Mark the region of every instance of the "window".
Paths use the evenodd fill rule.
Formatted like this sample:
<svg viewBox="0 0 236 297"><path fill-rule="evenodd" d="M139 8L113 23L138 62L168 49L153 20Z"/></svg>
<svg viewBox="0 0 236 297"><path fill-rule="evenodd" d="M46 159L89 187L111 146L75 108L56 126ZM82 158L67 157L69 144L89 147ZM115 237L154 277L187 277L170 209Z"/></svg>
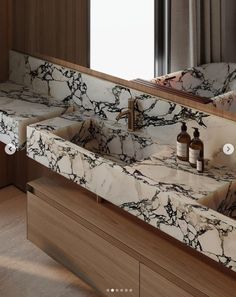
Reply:
<svg viewBox="0 0 236 297"><path fill-rule="evenodd" d="M91 31L90 48L91 54L90 58L91 68L103 72L130 80L140 77L146 79L150 79L154 77L154 6L154 0L91 0L91 12L90 16L91 24Z"/></svg>

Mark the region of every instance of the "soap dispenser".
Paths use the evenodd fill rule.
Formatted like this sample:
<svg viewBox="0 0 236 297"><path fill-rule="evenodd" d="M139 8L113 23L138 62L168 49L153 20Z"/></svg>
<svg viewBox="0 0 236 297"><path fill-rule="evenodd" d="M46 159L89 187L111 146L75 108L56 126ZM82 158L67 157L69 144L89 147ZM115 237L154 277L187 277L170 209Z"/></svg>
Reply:
<svg viewBox="0 0 236 297"><path fill-rule="evenodd" d="M197 161L199 158L200 155L203 160L204 158L204 147L203 143L200 139L200 134L198 128L192 128L194 129L193 138L190 143L189 148L189 162L192 167L196 168L197 166Z"/></svg>
<svg viewBox="0 0 236 297"><path fill-rule="evenodd" d="M181 131L181 132L177 137L177 158L182 161L188 161L189 159L189 145L191 141L191 137L190 136L187 132L187 127L185 122L182 122Z"/></svg>
<svg viewBox="0 0 236 297"><path fill-rule="evenodd" d="M198 173L203 173L204 171L204 160L202 156L201 157L201 152L200 154L197 161L197 169Z"/></svg>

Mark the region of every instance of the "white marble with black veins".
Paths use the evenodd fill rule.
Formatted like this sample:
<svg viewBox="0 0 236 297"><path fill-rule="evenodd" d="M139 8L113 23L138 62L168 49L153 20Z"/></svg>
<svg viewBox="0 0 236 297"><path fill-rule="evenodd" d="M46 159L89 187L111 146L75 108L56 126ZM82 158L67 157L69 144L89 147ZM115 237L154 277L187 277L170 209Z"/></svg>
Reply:
<svg viewBox="0 0 236 297"><path fill-rule="evenodd" d="M153 79L152 82L172 88L190 93L199 96L207 98L211 98L213 102L208 104L212 105L218 109L229 111L235 114L236 110L236 98L235 94L236 90L236 63L209 63L173 73Z"/></svg>
<svg viewBox="0 0 236 297"><path fill-rule="evenodd" d="M233 243L236 239L236 221L205 206L206 201L221 197L222 201L227 197L229 185L236 179L236 172L212 161L207 162L207 171L203 174L198 174L195 169L191 168L185 163L176 161L174 146L159 143L158 137L153 137L142 131L132 133L128 132L125 126L112 121L102 120L97 116L90 114L77 112L32 125L27 129L28 147L27 152L30 157L65 177L75 182L159 229L227 267L236 271L236 247Z"/></svg>
<svg viewBox="0 0 236 297"><path fill-rule="evenodd" d="M38 122L48 118L57 116L72 109L52 98L38 94L31 90L27 87L10 82L0 83L0 141L6 144L11 143L19 150L25 148L26 138L26 126L32 123Z"/></svg>
<svg viewBox="0 0 236 297"><path fill-rule="evenodd" d="M145 94L63 67L11 51L10 79L16 83L24 85L47 98L53 97L60 105L76 107L77 112L70 114L64 114L58 117L30 125L27 129L28 156L65 177L75 182L193 248L236 272L236 223L234 219L234 185L236 177L235 167L236 163L234 156L225 157L222 151L222 146L229 142L236 145L235 123L225 120ZM207 170L202 174L197 174L196 170L183 163L176 160L175 153L176 138L183 120L187 122L190 131L191 127L199 127L205 146L205 153ZM203 81L205 85L202 96L211 96L209 88L213 87L214 96L223 94L226 84L222 79L213 83L206 79L213 70L209 67L203 74L194 70L195 81L194 88L198 92L198 82ZM138 120L138 132L128 133L125 120L113 122L117 115L126 108L130 97L135 98L135 110ZM233 81L234 69L228 81L228 86L234 91ZM188 90L194 85L184 86ZM229 72L225 67L225 76Z"/></svg>
<svg viewBox="0 0 236 297"><path fill-rule="evenodd" d="M205 201L204 198L202 203L206 206L217 211L222 214L234 219L236 219L236 183L235 181L231 181L233 182L230 182L227 188L227 193L223 200L219 195L215 195L206 200Z"/></svg>
<svg viewBox="0 0 236 297"><path fill-rule="evenodd" d="M179 106L172 102L164 101L160 98L155 97L132 90L128 88L82 73L35 58L12 51L10 54L11 65L10 74L10 79L18 83L24 84L35 90L53 97L65 104L75 104L80 110L91 111L95 114L104 119L115 120L116 116L122 111L127 108L127 100L131 97L136 99L136 111L138 119L137 125L139 129L150 127L156 127L169 125L170 126L181 122L184 118L193 120L200 126L204 126L204 118L208 116L201 112L195 111L188 108Z"/></svg>
<svg viewBox="0 0 236 297"><path fill-rule="evenodd" d="M202 140L206 143L205 150L205 156L208 160L217 155L219 159L224 161L227 166L236 165L236 161L231 158L225 159L222 150L222 146L226 143L230 142L236 146L236 137L234 137L234 129L230 123L226 121L224 126L219 118L208 115L202 112L181 106L172 102L166 101L160 98L141 93L110 82L63 67L12 51L9 56L11 57L10 78L16 82L28 85L31 88L36 91L40 89L41 93L45 93L49 97L54 96L56 101L66 104L75 104L80 111L84 111L91 112L103 119L110 120L114 120L119 113L127 108L127 102L130 97L136 98L136 104L137 128L154 137L158 135L159 143L175 145L176 141L176 135L179 133L182 120L186 121L189 128L189 133L192 134L192 127L199 127ZM217 126L217 134L222 136L215 141L215 137L208 137L216 133ZM121 119L120 123L125 123L125 119ZM224 131L227 130L227 135Z"/></svg>

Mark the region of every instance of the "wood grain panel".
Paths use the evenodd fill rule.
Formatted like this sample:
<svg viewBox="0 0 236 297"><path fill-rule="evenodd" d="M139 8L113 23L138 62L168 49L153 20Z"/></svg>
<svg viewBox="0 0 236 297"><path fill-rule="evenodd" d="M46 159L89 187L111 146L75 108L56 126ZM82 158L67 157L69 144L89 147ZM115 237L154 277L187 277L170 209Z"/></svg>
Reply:
<svg viewBox="0 0 236 297"><path fill-rule="evenodd" d="M26 48L25 43L25 39L26 31L25 24L28 23L26 19L26 8L25 10L26 4L26 0L16 1L18 0L12 0L12 47L18 50L19 51L24 52Z"/></svg>
<svg viewBox="0 0 236 297"><path fill-rule="evenodd" d="M36 247L29 242L26 238L26 194L18 190L13 185L0 190L0 280L0 296L3 297L101 297L101 295L94 291L91 287L87 285L80 279L66 269L61 264L57 263Z"/></svg>
<svg viewBox="0 0 236 297"><path fill-rule="evenodd" d="M89 67L89 1L85 0L12 0L12 11L13 15L12 20L13 24L12 29L12 43L13 49L33 55L36 54L41 54L59 58L68 61L81 65Z"/></svg>
<svg viewBox="0 0 236 297"><path fill-rule="evenodd" d="M34 194L76 221L117 247L147 266L167 280L195 297L228 297L233 296L236 289L236 274L216 263L208 258L203 256L156 229L144 223L140 220L124 212L108 203L97 204L92 194L86 191L61 177L57 176L55 180L44 178L30 183L32 189Z"/></svg>
<svg viewBox="0 0 236 297"><path fill-rule="evenodd" d="M19 189L24 192L26 192L26 186L28 182L40 177L45 176L53 176L54 174L51 170L35 161L26 156L26 150L16 152L13 156L11 156L9 161L7 162L11 161L10 166L11 164L11 183Z"/></svg>
<svg viewBox="0 0 236 297"><path fill-rule="evenodd" d="M57 175L54 173L46 167L27 157L26 155L26 151L24 150L16 152L14 155L10 156L5 153L5 144L0 142L0 188L3 188L11 184L15 186L19 189L25 192L27 183L28 182L40 177L45 176L45 177Z"/></svg>
<svg viewBox="0 0 236 297"><path fill-rule="evenodd" d="M213 102L213 100L209 98L197 96L183 91L174 89L166 86L159 85L156 83L151 82L146 80L140 79L135 79L134 82L136 82L150 88L154 89L163 90L171 94L176 95L174 94L181 95L187 99L188 97L191 101L203 104L208 104Z"/></svg>
<svg viewBox="0 0 236 297"><path fill-rule="evenodd" d="M8 70L9 58L8 60L9 54L9 26L9 11L10 1L6 0L0 0L0 81L4 81L8 79Z"/></svg>
<svg viewBox="0 0 236 297"><path fill-rule="evenodd" d="M120 292L121 288L130 290L127 294L132 297L139 297L139 262L134 259L92 232L32 194L28 192L28 238L55 259L65 265L74 272L89 282L93 286L103 293L104 296L124 296L124 291Z"/></svg>
<svg viewBox="0 0 236 297"><path fill-rule="evenodd" d="M144 265L140 264L140 297L158 297L156 296L165 297L194 297L182 289L161 276L161 275L153 271Z"/></svg>

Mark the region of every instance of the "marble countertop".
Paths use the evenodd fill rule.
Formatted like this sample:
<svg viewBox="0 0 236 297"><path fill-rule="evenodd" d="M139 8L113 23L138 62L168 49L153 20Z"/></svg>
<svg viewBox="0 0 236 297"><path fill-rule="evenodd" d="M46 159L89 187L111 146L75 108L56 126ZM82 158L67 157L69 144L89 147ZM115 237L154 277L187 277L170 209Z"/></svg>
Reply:
<svg viewBox="0 0 236 297"><path fill-rule="evenodd" d="M236 271L236 221L232 218L236 218L236 172L228 167L235 167L235 156L224 157L222 146L226 143L236 144L235 137L229 139L228 135L235 135L235 123L156 97L77 71L26 55L11 50L10 55L10 81L0 85L0 141L15 144L18 150L25 148L27 136L27 153L29 157L105 199L223 265ZM177 73L176 79L169 81L170 86L189 91L201 96L214 98L215 107L232 111L235 107L235 65L210 65ZM189 127L198 127L201 132L201 137L205 145L205 156L214 161L207 161L206 170L203 174L199 174L187 164L176 161L175 148L176 137L180 129L180 124L184 119ZM132 97L136 99L137 126L142 130L129 134L123 118L120 123L113 121L119 113L127 108L127 100ZM78 108L83 111L68 113ZM227 95L222 98L225 92L230 92L230 97ZM217 134L217 138L208 136Z"/></svg>
<svg viewBox="0 0 236 297"><path fill-rule="evenodd" d="M11 143L19 150L23 149L25 147L26 139L26 129L27 125L52 117L57 116L72 109L72 108L51 97L37 93L22 85L11 82L0 83L0 141L6 144Z"/></svg>
<svg viewBox="0 0 236 297"><path fill-rule="evenodd" d="M27 155L45 166L84 187L141 219L227 267L236 271L236 221L224 213L222 209L229 210L236 199L235 195L236 175L235 171L213 161L207 161L205 173L200 174L186 163L177 161L174 146L160 144L158 140L143 132L139 131L133 133L127 132L127 127L112 121L102 120L90 113L77 111L71 114L65 114L55 118L31 125L27 129ZM96 150L99 146L105 152L99 154Z"/></svg>

